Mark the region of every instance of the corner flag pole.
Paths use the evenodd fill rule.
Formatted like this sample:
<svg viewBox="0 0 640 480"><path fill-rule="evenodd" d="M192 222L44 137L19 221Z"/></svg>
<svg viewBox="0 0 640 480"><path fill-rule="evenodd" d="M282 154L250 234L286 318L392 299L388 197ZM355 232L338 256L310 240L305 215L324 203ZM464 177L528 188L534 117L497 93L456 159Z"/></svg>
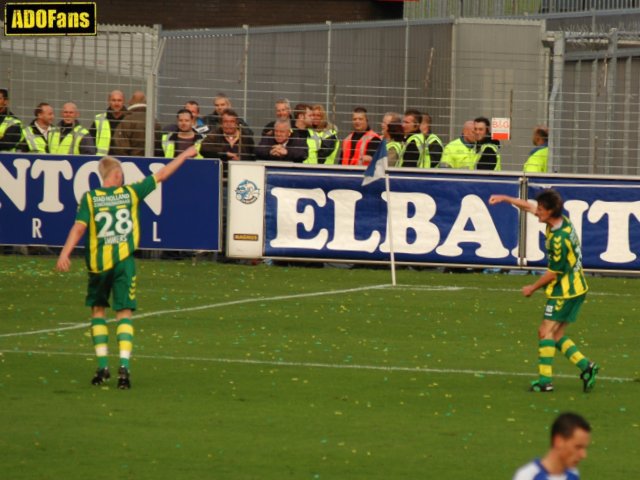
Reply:
<svg viewBox="0 0 640 480"><path fill-rule="evenodd" d="M392 286L396 287L396 274L395 261L394 240L392 224L392 211L391 204L390 185L390 181L389 176L385 168L385 184L387 199L387 233L389 241L390 255L391 274L392 282Z"/></svg>
<svg viewBox="0 0 640 480"><path fill-rule="evenodd" d="M387 200L387 221L386 225L387 231L387 236L389 240L390 256L392 279L392 285L396 287L395 257L392 224L392 216L390 186L390 180L387 172L388 160L388 154L386 144L386 140L383 139L373 156L371 161L364 172L364 177L361 185L364 187L373 182L384 177Z"/></svg>

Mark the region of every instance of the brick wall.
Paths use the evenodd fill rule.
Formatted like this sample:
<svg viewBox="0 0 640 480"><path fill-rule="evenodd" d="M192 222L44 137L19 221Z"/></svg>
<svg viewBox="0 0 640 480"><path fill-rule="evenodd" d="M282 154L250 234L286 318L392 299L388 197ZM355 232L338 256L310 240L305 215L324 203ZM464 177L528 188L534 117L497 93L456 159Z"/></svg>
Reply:
<svg viewBox="0 0 640 480"><path fill-rule="evenodd" d="M245 24L256 26L309 23L323 23L328 20L335 22L352 22L402 18L402 2L371 0L134 0L96 0L99 23L110 24L145 25L161 24L166 29L210 28L223 27L239 27ZM0 0L1 11L4 12L5 0Z"/></svg>

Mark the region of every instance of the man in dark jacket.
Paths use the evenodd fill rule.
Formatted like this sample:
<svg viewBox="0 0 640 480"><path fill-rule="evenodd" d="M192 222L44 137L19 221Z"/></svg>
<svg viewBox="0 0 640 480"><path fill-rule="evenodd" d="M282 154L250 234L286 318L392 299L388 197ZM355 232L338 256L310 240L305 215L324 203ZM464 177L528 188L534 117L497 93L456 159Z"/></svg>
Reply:
<svg viewBox="0 0 640 480"><path fill-rule="evenodd" d="M214 98L213 105L214 103L214 111L204 118L204 123L209 126L211 133L218 133L222 127L222 115L225 110L232 110L232 106L230 98L225 93L218 93ZM245 120L240 117L237 117L239 127L241 128L243 134L253 137L253 132Z"/></svg>
<svg viewBox="0 0 640 480"><path fill-rule="evenodd" d="M118 127L115 132L115 138L116 154L128 156L145 156L146 124L146 113L147 107L145 94L141 91L135 91L129 102L129 107L124 118ZM154 124L154 156L163 156L161 146L161 128L157 121Z"/></svg>
<svg viewBox="0 0 640 480"><path fill-rule="evenodd" d="M476 165L476 170L490 170L501 171L500 141L491 139L490 121L485 117L478 117L474 119L474 130L476 137L478 157Z"/></svg>
<svg viewBox="0 0 640 480"><path fill-rule="evenodd" d="M255 150L256 158L260 160L265 160L288 161L297 163L301 163L307 158L307 148L306 141L300 137L291 135L291 125L288 119L279 119L275 121L273 128L273 136L267 136L263 137L259 145Z"/></svg>

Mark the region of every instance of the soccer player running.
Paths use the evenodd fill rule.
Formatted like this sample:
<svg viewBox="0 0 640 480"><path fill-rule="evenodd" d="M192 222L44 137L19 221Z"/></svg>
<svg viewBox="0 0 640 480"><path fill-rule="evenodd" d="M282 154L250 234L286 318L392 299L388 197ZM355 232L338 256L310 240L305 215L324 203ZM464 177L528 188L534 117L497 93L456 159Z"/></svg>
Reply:
<svg viewBox="0 0 640 480"><path fill-rule="evenodd" d="M492 195L489 200L490 205L506 202L526 212L536 215L541 223L546 224L546 245L548 260L548 269L535 283L523 287L522 292L525 297L529 297L537 290L544 287L548 298L541 323L538 330L539 342L538 380L532 382L530 390L536 392L551 392L554 388L552 382L552 367L556 348L560 351L574 364L580 369L584 392L588 392L594 387L599 366L584 356L565 332L569 324L575 322L586 296L588 288L582 267L582 257L579 239L569 218L563 215L563 201L559 193L551 189L545 189L536 196L537 205L521 199L504 195Z"/></svg>
<svg viewBox="0 0 640 480"><path fill-rule="evenodd" d="M110 378L108 363L108 331L106 319L106 308L110 307L109 298L112 294L112 308L116 313L117 327L116 331L120 360L118 388L127 389L131 388L129 366L134 332L131 313L137 308L136 291L136 274L133 254L138 245L140 235L138 207L140 202L156 188L157 184L166 180L188 159L197 156L195 148L191 146L154 174L137 183L124 185L124 175L120 160L108 156L101 159L98 165L98 170L103 183L101 187L85 193L80 201L74 224L71 228L56 265L58 271L67 272L71 264L70 255L87 230L85 257L89 275L87 295L85 304L91 308L91 334L98 363L98 369L92 381L92 385L100 385Z"/></svg>

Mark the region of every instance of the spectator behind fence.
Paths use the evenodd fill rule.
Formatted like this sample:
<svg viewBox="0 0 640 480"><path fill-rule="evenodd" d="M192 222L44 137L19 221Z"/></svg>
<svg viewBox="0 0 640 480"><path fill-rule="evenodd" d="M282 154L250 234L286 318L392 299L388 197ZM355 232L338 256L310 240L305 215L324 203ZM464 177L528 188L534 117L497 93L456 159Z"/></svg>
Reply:
<svg viewBox="0 0 640 480"><path fill-rule="evenodd" d="M491 139L490 121L485 117L478 117L474 119L474 129L476 136L476 149L478 153L478 158L476 165L476 170L488 170L501 171L501 157L499 152L500 146L500 141Z"/></svg>
<svg viewBox="0 0 640 480"><path fill-rule="evenodd" d="M112 90L108 97L108 108L105 112L95 115L95 119L89 130L91 137L95 140L96 154L103 156L115 153L115 140L114 133L120 123L124 117L126 110L124 93L119 90Z"/></svg>
<svg viewBox="0 0 640 480"><path fill-rule="evenodd" d="M552 424L550 436L551 444L549 450L542 458L534 460L520 468L515 474L512 480L549 480L553 479L566 480L579 480L580 476L576 466L587 457L587 449L591 440L591 425L581 416L570 411L559 415Z"/></svg>
<svg viewBox="0 0 640 480"><path fill-rule="evenodd" d="M68 102L63 105L61 117L62 115L62 119L58 124L58 128L53 132L50 139L51 153L63 155L96 155L96 149L93 138L88 130L78 122L79 114L76 103Z"/></svg>
<svg viewBox="0 0 640 480"><path fill-rule="evenodd" d="M470 120L464 123L461 136L450 142L445 146L442 157L440 166L446 168L465 169L474 170L478 157L476 150L476 143L475 126L474 121Z"/></svg>
<svg viewBox="0 0 640 480"><path fill-rule="evenodd" d="M292 135L291 125L288 119L276 119L273 129L274 132L272 136L264 136L259 145L255 150L256 158L260 160L267 160L288 161L298 163L303 162L307 156L307 146L305 140L301 137Z"/></svg>
<svg viewBox="0 0 640 480"><path fill-rule="evenodd" d="M200 152L201 146L204 136L193 129L194 121L192 112L186 109L181 109L177 112L175 125L176 131L165 133L162 138L162 149L165 158L173 158L188 149L189 147L194 146L197 154L194 158L203 158Z"/></svg>
<svg viewBox="0 0 640 480"><path fill-rule="evenodd" d="M340 144L337 134L337 129L331 124L328 121L326 112L323 106L319 104L312 105L311 122L312 126L309 130L310 137L309 146L309 153L305 163L316 164L320 163L329 164L334 164L337 156Z"/></svg>
<svg viewBox="0 0 640 480"><path fill-rule="evenodd" d="M23 130L23 135L24 139L19 149L26 152L39 153L51 153L51 144L56 128L53 124L55 119L54 111L50 104L42 101L34 110L35 119L27 126Z"/></svg>
<svg viewBox="0 0 640 480"><path fill-rule="evenodd" d="M274 133L274 127L277 120L287 120L291 122L294 121L291 110L290 101L285 98L280 99L276 100L275 105L275 120L270 122L265 125L262 131L261 137L261 141L266 137L273 137Z"/></svg>
<svg viewBox="0 0 640 480"><path fill-rule="evenodd" d="M250 160L254 160L254 142L252 136L241 130L237 113L233 110L229 109L223 112L221 116L221 130L207 135L202 142L201 153L205 158L220 158L225 165L228 161Z"/></svg>
<svg viewBox="0 0 640 480"><path fill-rule="evenodd" d="M388 112L383 115L381 123L381 138L387 141L388 161L388 166L392 167L396 166L401 157L402 151L404 144L404 135L401 124L402 118L397 112ZM393 138L389 128L392 123L400 126L402 136Z"/></svg>
<svg viewBox="0 0 640 480"><path fill-rule="evenodd" d="M420 125L420 130L424 139L424 150L422 158L422 162L418 167L425 168L435 168L439 166L441 160L443 149L443 144L440 138L431 131L432 119L431 115L425 111L422 116L422 121Z"/></svg>
<svg viewBox="0 0 640 480"><path fill-rule="evenodd" d="M17 149L22 139L22 123L9 109L9 93L7 89L1 88L0 91L0 152L15 152Z"/></svg>
<svg viewBox="0 0 640 480"><path fill-rule="evenodd" d="M421 112L415 109L409 109L404 112L402 123L405 136L404 141L404 148L400 160L396 166L399 167L418 167L422 161L423 157L424 141L424 137L420 131L420 125L422 121L422 116Z"/></svg>
<svg viewBox="0 0 640 480"><path fill-rule="evenodd" d="M222 115L224 111L233 109L230 98L225 93L219 93L213 98L214 111L205 117L204 122L210 129L210 133L218 133L222 128ZM243 134L249 136L253 137L253 132L245 120L239 117L237 117L238 124L241 129Z"/></svg>
<svg viewBox="0 0 640 480"><path fill-rule="evenodd" d="M210 132L209 126L205 124L203 119L200 116L200 110L198 102L191 100L185 103L181 110L186 110L191 113L192 119L190 128L204 137ZM178 132L179 130L177 122L163 126L163 132L170 133Z"/></svg>
<svg viewBox="0 0 640 480"><path fill-rule="evenodd" d="M294 108L294 121L291 135L300 137L306 140L310 137L310 129L312 126L312 108L309 104L303 103L299 103Z"/></svg>
<svg viewBox="0 0 640 480"><path fill-rule="evenodd" d="M141 91L135 91L129 102L129 106L124 118L115 131L115 141L116 151L118 155L131 156L145 156L146 126L146 115L147 107L145 94ZM154 156L162 156L161 141L161 128L157 121L154 124Z"/></svg>
<svg viewBox="0 0 640 480"><path fill-rule="evenodd" d="M528 158L524 165L524 172L546 173L548 170L548 128L543 125L539 125L534 128L532 140L534 148L530 153Z"/></svg>
<svg viewBox="0 0 640 480"><path fill-rule="evenodd" d="M352 113L352 121L353 131L342 141L342 154L341 161L342 165L369 165L374 154L380 144L381 138L377 133L370 129L367 116L367 110L363 107L355 107Z"/></svg>
<svg viewBox="0 0 640 480"><path fill-rule="evenodd" d="M199 103L194 100L190 100L185 103L184 108L189 111L192 115L192 127L196 132L200 134L205 135L209 132L209 127L205 124L204 120L200 115L200 110Z"/></svg>

